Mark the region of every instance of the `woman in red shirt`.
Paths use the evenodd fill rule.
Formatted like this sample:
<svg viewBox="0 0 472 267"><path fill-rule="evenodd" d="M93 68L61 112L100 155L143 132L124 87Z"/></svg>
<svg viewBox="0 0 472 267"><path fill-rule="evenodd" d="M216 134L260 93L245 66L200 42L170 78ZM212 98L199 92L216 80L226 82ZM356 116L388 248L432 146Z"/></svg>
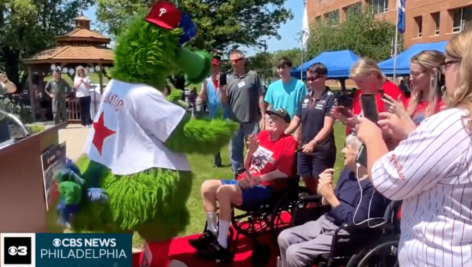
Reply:
<svg viewBox="0 0 472 267"><path fill-rule="evenodd" d="M374 60L367 58L361 58L353 65L350 72L350 76L354 81L359 89L354 95L352 102L352 113L355 115L360 115L362 110L361 111L360 96L363 94L376 94L376 99L378 112L382 112L387 111L387 108L382 100L382 96L386 95L390 96L394 99L401 99L406 105L407 99L402 90L397 86L386 78L382 73L376 62ZM348 135L351 131L349 126L354 126L349 124L346 130ZM334 112L334 117L340 117L340 115ZM342 121L346 120L341 119Z"/></svg>

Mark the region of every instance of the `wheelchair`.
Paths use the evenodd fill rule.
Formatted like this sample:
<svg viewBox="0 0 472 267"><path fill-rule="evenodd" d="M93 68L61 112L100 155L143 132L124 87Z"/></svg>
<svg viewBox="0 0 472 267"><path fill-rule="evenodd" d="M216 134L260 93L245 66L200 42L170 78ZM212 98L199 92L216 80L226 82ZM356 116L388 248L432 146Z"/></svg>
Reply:
<svg viewBox="0 0 472 267"><path fill-rule="evenodd" d="M383 219L370 220L359 225L349 224L343 224L336 230L334 234L330 252L319 257L315 262L314 266L321 267L344 267L367 266L390 267L398 266L397 256L397 252L400 235L400 214L401 202L397 201L389 204L384 214ZM296 226L312 220L315 220L329 209L321 205L321 196L317 195L305 195L301 197L295 206L293 222L292 226ZM309 203L313 203L318 204L311 208L307 208ZM377 226L371 229L369 225Z"/></svg>
<svg viewBox="0 0 472 267"><path fill-rule="evenodd" d="M246 210L239 207L234 207L231 221L232 225L230 229L230 240L232 240L229 245L232 252L236 252L238 245L237 241L240 235L250 238L253 244L252 259L252 265L256 267L259 266L265 266L270 257L270 247L266 245L262 245L259 241L259 237L266 234L271 236L273 242L277 242L278 233L292 225L292 216L295 209L295 204L299 201L299 197L303 195L308 195L310 191L305 187L299 185L300 178L296 173L297 164L295 160L292 173L296 175L282 179L287 183L287 190L284 190L273 196L272 199L265 204L250 210ZM244 168L239 168L235 174L235 179L247 170ZM204 231L207 229L207 224L205 224Z"/></svg>

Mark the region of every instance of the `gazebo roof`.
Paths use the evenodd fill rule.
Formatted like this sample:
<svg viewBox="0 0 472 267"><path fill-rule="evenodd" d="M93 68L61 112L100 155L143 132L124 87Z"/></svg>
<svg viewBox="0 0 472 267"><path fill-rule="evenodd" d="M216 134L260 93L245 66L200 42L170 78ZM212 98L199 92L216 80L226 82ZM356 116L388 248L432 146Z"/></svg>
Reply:
<svg viewBox="0 0 472 267"><path fill-rule="evenodd" d="M66 35L56 36L55 38L57 42L64 41L85 41L83 40L92 41L97 41L101 43L109 43L111 39L103 35L96 31L91 30L84 28L76 28L71 31L65 34Z"/></svg>
<svg viewBox="0 0 472 267"><path fill-rule="evenodd" d="M45 50L24 61L26 64L59 63L93 63L112 64L114 60L114 54L112 49L106 47L88 46L73 46L70 45L66 46L60 46L53 48Z"/></svg>
<svg viewBox="0 0 472 267"><path fill-rule="evenodd" d="M57 46L40 52L24 61L27 64L78 63L90 63L113 64L114 58L113 51L105 46L110 43L110 39L96 31L90 29L90 20L82 15L75 18L75 28L67 33L63 35L55 37Z"/></svg>

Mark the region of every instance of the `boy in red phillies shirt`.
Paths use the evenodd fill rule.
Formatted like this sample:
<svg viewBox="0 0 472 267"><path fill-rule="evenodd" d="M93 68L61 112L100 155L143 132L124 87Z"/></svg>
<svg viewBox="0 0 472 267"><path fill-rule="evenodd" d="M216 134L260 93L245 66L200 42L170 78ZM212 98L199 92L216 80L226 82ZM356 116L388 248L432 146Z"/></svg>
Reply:
<svg viewBox="0 0 472 267"><path fill-rule="evenodd" d="M401 100L406 107L408 103L408 100L403 91L396 85L384 77L377 65L375 61L367 58L362 58L354 64L354 65L351 69L351 77L357 85L359 89L355 94L352 101L352 113L355 115L360 115L362 110L361 107L360 97L363 93L376 95L376 100L378 112L386 112L386 106L382 99L382 95L385 94L390 96L396 100ZM346 128L346 135L351 132L348 126Z"/></svg>

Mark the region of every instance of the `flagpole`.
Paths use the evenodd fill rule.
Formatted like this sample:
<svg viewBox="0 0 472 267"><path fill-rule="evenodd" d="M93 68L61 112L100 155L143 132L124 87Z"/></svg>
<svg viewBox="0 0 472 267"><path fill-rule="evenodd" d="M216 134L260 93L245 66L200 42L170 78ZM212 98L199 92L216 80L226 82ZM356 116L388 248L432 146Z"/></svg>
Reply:
<svg viewBox="0 0 472 267"><path fill-rule="evenodd" d="M303 73L304 55L304 41L305 31L304 27L302 27L301 42L301 59L300 78L303 82ZM306 1L304 0L303 3L304 5L303 12L305 12L306 5Z"/></svg>
<svg viewBox="0 0 472 267"><path fill-rule="evenodd" d="M401 7L401 0L397 0L397 4L396 23L395 33L394 48L394 60L393 75L393 79L394 83L396 79L396 75L397 57L398 37L398 31L399 15L399 11Z"/></svg>

